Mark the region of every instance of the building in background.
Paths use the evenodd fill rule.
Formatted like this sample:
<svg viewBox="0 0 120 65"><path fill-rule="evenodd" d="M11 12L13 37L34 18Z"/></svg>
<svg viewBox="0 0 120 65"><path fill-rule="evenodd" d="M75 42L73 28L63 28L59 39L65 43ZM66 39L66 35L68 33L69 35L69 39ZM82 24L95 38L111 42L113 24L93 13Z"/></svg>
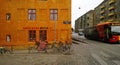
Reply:
<svg viewBox="0 0 120 65"><path fill-rule="evenodd" d="M78 32L80 30L85 28L94 26L94 10L90 10L90 11L86 13L80 17L75 21L75 31Z"/></svg>
<svg viewBox="0 0 120 65"><path fill-rule="evenodd" d="M119 14L120 10L120 6L119 8L120 2L120 0L104 0L100 5L95 8L95 15L94 19L95 17L95 22L96 24L109 21L110 22L120 22L120 12Z"/></svg>
<svg viewBox="0 0 120 65"><path fill-rule="evenodd" d="M120 0L105 0L95 8L94 11L92 18L88 19L90 18L85 15L89 15L91 13L87 13L86 14L78 18L75 22L78 22L76 23L75 24L75 29L77 30L78 29L82 29L80 28L84 29L84 28L97 25L99 23L106 22L110 21L108 22L120 22L120 5L119 7L120 3ZM94 22L92 22L90 24L90 20ZM91 16L93 14L90 15ZM89 25L88 23L89 21ZM92 19L94 20L91 20Z"/></svg>
<svg viewBox="0 0 120 65"><path fill-rule="evenodd" d="M1 29L0 36L0 46L19 46L21 48L25 47L29 45L33 45L35 40L39 41L40 39L49 41L47 42L49 43L53 43L55 40L56 42L63 41L61 42L71 41L71 0L0 0L0 5L1 3L0 10L0 31Z"/></svg>
<svg viewBox="0 0 120 65"><path fill-rule="evenodd" d="M79 26L82 26L82 24L80 24L81 18L77 18L79 19L75 20L75 32L78 32L78 28L79 29L83 28Z"/></svg>

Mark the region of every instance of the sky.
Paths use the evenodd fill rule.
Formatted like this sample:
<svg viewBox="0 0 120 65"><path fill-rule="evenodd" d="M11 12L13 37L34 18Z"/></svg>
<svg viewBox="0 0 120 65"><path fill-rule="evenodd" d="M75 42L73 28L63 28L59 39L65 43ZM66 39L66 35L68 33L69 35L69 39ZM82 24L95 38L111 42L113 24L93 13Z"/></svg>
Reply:
<svg viewBox="0 0 120 65"><path fill-rule="evenodd" d="M72 0L72 25L73 29L75 25L75 20L87 12L91 10L95 10L93 9L98 6L102 1L105 1L103 0Z"/></svg>

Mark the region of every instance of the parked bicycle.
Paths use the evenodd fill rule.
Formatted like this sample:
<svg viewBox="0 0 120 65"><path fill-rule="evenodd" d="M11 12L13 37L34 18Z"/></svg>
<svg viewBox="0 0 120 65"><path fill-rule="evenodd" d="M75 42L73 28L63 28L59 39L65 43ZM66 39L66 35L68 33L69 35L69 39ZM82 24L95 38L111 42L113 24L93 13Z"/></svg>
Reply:
<svg viewBox="0 0 120 65"><path fill-rule="evenodd" d="M39 40L41 41L35 41L35 46L33 46L29 47L29 53L33 51L33 50L37 50L38 52L41 51L45 51L47 54L47 46L48 42L44 40Z"/></svg>

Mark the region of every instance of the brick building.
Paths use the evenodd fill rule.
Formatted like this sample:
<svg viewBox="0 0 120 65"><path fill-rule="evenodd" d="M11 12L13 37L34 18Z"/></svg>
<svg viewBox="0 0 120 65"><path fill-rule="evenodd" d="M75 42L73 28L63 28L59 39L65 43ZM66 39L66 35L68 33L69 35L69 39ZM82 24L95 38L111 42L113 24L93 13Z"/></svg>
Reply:
<svg viewBox="0 0 120 65"><path fill-rule="evenodd" d="M71 39L71 0L0 0L0 5L1 3L0 10L0 31L1 29L0 36L0 46L11 46L9 45L17 46L21 46L34 44L34 40L40 41L38 40L42 39L46 40L50 43L53 43L55 41L55 37L57 42L61 41L65 42L66 40L70 41Z"/></svg>

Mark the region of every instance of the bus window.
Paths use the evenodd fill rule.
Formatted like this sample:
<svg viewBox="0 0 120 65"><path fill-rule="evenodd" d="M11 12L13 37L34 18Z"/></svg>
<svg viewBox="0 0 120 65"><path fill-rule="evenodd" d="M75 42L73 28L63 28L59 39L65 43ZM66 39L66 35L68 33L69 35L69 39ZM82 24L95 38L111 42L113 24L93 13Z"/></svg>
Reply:
<svg viewBox="0 0 120 65"><path fill-rule="evenodd" d="M104 31L106 39L108 39L112 37L111 30L111 29L110 25L105 25L104 27Z"/></svg>
<svg viewBox="0 0 120 65"><path fill-rule="evenodd" d="M111 30L113 35L120 35L120 26L111 26Z"/></svg>

